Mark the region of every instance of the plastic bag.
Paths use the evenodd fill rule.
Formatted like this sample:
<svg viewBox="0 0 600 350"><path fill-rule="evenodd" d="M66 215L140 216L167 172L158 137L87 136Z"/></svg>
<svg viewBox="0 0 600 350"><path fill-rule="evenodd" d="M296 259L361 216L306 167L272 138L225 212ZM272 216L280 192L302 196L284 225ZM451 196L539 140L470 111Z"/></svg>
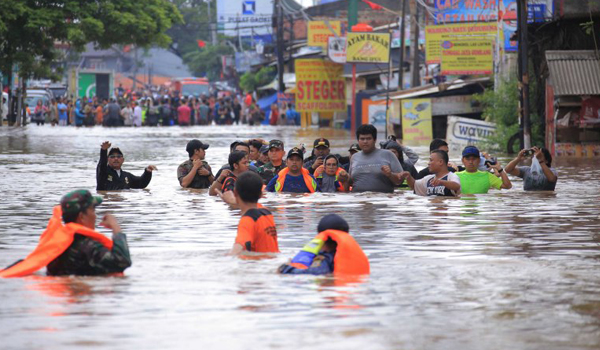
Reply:
<svg viewBox="0 0 600 350"><path fill-rule="evenodd" d="M533 188L538 189L543 188L545 184L547 181L546 177L538 160L537 157L534 156L532 160L531 169L530 167L531 180L531 184Z"/></svg>

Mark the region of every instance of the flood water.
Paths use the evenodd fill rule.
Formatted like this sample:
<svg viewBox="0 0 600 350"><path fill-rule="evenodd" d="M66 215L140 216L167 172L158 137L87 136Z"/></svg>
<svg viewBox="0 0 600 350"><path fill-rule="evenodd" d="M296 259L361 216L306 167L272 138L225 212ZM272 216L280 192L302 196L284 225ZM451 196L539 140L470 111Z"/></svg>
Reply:
<svg viewBox="0 0 600 350"><path fill-rule="evenodd" d="M265 127L228 127L85 129L29 126L23 129L0 128L0 266L8 265L31 252L61 196L71 190L85 188L95 192L95 170L101 142L108 140L125 151L124 169L138 175L149 163L159 167L147 189L102 193L105 202L98 208L98 214L114 213L128 237L133 264L122 277L45 277L45 270L29 278L0 280L0 349L157 349L162 348L251 349L600 349L600 161L558 162L559 181L555 193L524 193L521 181L516 179L512 190L456 199L423 198L404 190L391 194L269 194L261 202L275 214L281 254L270 260L246 260L224 255L232 247L240 214L205 191L180 189L176 176L177 166L186 159L185 144L194 137L210 143L206 158L215 171L225 163L229 145L233 140L254 137L283 139L287 148L304 142L309 150L316 136L329 137L334 152L345 155L352 138L348 131ZM317 221L328 212L346 217L352 232L371 262L371 275L356 282L327 277L276 275L275 270L316 234ZM416 168L426 167L427 147L415 148L422 157Z"/></svg>

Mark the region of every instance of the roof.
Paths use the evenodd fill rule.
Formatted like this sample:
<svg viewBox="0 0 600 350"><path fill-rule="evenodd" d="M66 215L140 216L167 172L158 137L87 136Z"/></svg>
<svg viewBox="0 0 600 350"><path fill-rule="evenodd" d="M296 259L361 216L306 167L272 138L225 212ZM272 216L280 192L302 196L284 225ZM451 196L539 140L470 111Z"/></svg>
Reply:
<svg viewBox="0 0 600 350"><path fill-rule="evenodd" d="M600 95L600 55L593 51L582 51L546 51L546 58L548 65L550 75L550 79L556 96Z"/></svg>
<svg viewBox="0 0 600 350"><path fill-rule="evenodd" d="M474 79L464 80L458 79L448 83L444 83L437 85L430 84L400 91L399 92L391 93L389 98L392 100L412 98L436 94L447 91L459 89L472 85L480 84L485 85L491 81L490 77L483 77ZM386 98L385 94L380 94L372 98L373 101L384 99Z"/></svg>

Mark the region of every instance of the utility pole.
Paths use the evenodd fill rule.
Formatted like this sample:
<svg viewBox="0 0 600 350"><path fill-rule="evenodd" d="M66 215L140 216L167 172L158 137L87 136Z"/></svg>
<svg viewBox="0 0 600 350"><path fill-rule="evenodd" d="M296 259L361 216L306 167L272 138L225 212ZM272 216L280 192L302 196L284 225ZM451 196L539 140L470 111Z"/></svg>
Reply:
<svg viewBox="0 0 600 350"><path fill-rule="evenodd" d="M216 30L213 25L212 17L211 12L211 1L213 0L204 0L207 4L207 10L209 26L209 31L212 45L216 45L217 40L216 39Z"/></svg>
<svg viewBox="0 0 600 350"><path fill-rule="evenodd" d="M294 15L290 14L288 17L290 24L290 28L289 32L290 36L288 42L292 45L293 45L294 37ZM295 72L294 71L294 61L292 55L292 51L291 49L289 53L288 70L291 73Z"/></svg>
<svg viewBox="0 0 600 350"><path fill-rule="evenodd" d="M352 100L351 107L351 133L355 132L357 127L356 112L356 63L352 63L352 81L351 96ZM353 26L355 26L358 22L358 0L349 0L348 11L348 30L352 31Z"/></svg>
<svg viewBox="0 0 600 350"><path fill-rule="evenodd" d="M398 91L403 90L403 77L404 69L403 71L404 64L405 42L405 33L406 5L407 0L402 0L402 11L400 21L400 39L399 62L398 85Z"/></svg>
<svg viewBox="0 0 600 350"><path fill-rule="evenodd" d="M274 26L276 26L277 55L278 82L278 92L283 92L284 90L283 75L284 77L284 59L283 24L283 13L280 3L281 0L275 0L274 3L275 9L274 13L275 15L273 18Z"/></svg>
<svg viewBox="0 0 600 350"><path fill-rule="evenodd" d="M528 58L528 34L527 23L528 19L527 0L517 0L517 14L518 50L518 66L520 98L520 108L519 113L521 117L521 127L523 131L523 135L521 144L521 148L527 149L531 148L531 132L530 117L529 94Z"/></svg>
<svg viewBox="0 0 600 350"><path fill-rule="evenodd" d="M358 0L349 0L348 9L348 28L350 28L358 23Z"/></svg>
<svg viewBox="0 0 600 350"><path fill-rule="evenodd" d="M413 19L413 23L411 24L412 36L411 44L412 62L411 66L412 72L411 87L420 86L420 73L419 50L419 42L418 44L419 36L419 28L418 24L419 18L419 7L415 1L414 7L414 11L410 11L414 14Z"/></svg>

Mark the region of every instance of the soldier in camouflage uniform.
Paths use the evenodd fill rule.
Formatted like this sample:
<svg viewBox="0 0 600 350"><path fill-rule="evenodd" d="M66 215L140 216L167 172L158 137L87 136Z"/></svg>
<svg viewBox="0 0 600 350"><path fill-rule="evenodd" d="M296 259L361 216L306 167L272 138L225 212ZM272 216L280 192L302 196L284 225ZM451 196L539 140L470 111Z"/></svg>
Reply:
<svg viewBox="0 0 600 350"><path fill-rule="evenodd" d="M261 177L265 185L269 183L269 181L283 169L286 168L286 164L283 161L283 157L285 153L284 149L284 145L282 141L278 140L271 140L268 145L269 149L268 153L269 157L269 162L258 168L258 173Z"/></svg>
<svg viewBox="0 0 600 350"><path fill-rule="evenodd" d="M113 246L110 250L94 239L76 233L70 246L60 255L47 265L47 275L95 275L122 272L132 264L125 234L121 233L121 229L115 217L108 213L102 220L101 225L112 230L113 234ZM77 190L69 193L61 199L62 217L65 224L72 222L79 224L91 229L95 229L96 221L95 207L102 202L102 198L93 196L86 190Z"/></svg>

